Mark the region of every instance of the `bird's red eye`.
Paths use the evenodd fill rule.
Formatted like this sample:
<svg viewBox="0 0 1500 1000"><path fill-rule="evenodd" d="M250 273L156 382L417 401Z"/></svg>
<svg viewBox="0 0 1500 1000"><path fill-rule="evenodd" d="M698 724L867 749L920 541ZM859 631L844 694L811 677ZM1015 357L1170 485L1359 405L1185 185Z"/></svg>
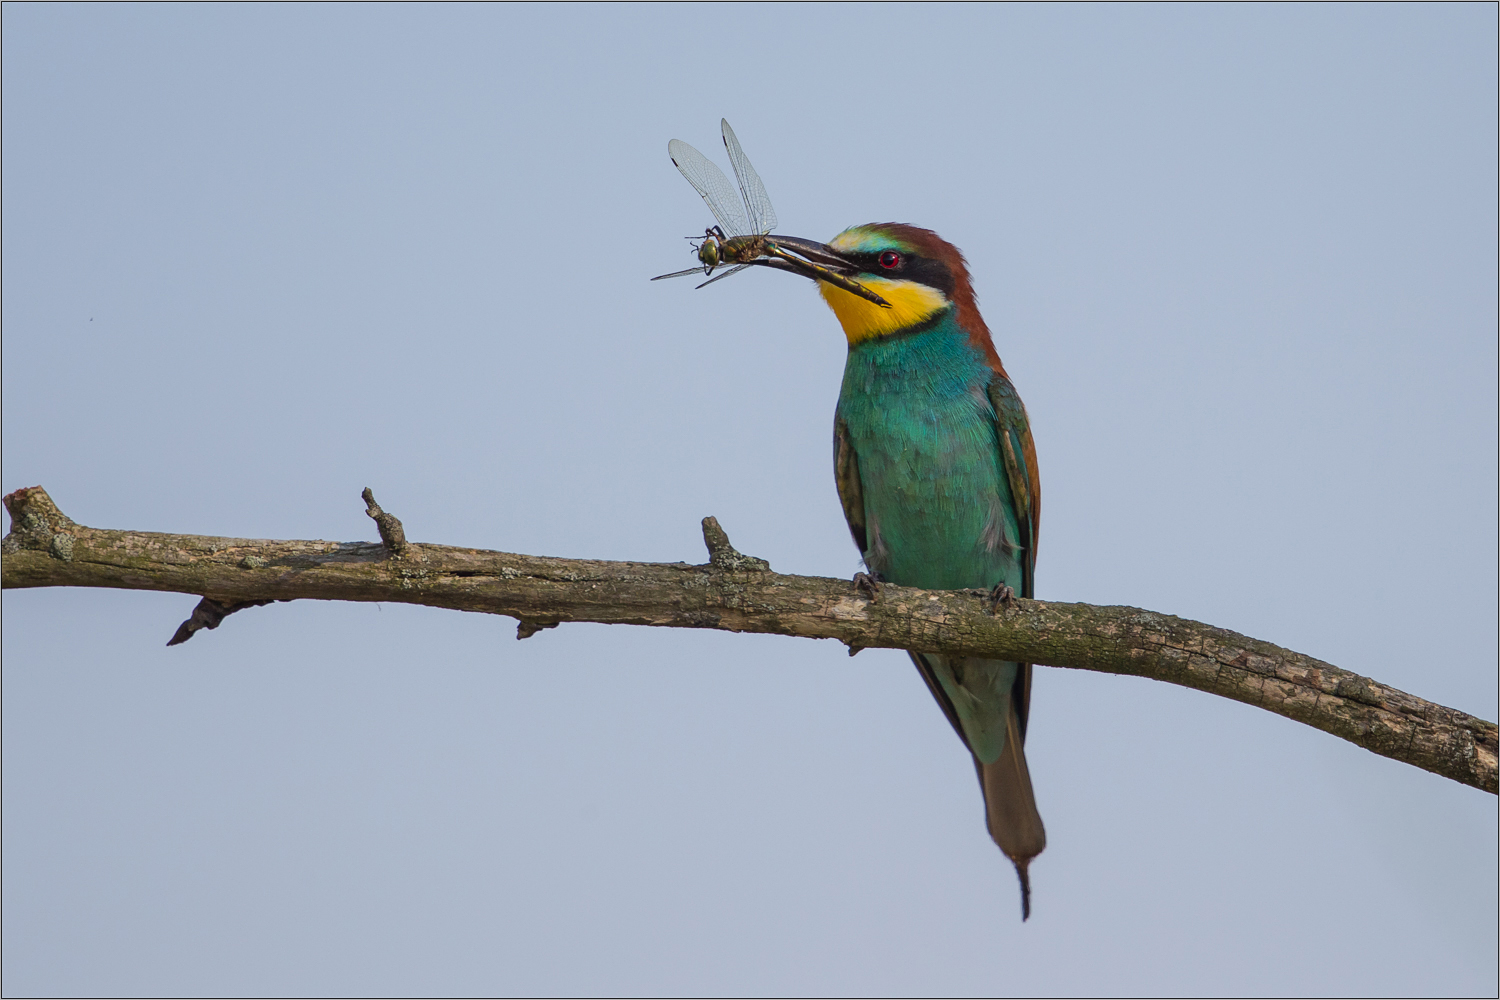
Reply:
<svg viewBox="0 0 1500 1000"><path fill-rule="evenodd" d="M893 251L886 251L881 254L878 259L881 266L886 269L893 269L900 265L902 260L901 255Z"/></svg>

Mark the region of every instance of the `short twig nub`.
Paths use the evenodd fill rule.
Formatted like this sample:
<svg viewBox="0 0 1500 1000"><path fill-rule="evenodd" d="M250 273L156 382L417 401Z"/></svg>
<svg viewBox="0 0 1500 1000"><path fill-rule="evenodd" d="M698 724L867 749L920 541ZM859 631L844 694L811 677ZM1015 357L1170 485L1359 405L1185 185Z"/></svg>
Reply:
<svg viewBox="0 0 1500 1000"><path fill-rule="evenodd" d="M539 622L520 619L517 626L517 640L526 639L545 629L556 628L560 623L555 621L547 622Z"/></svg>
<svg viewBox="0 0 1500 1000"><path fill-rule="evenodd" d="M240 601L220 601L204 597L195 608L190 617L180 625L167 645L172 646L185 642L196 632L202 629L216 629L224 618L233 613L247 608L267 605L276 601L272 599L248 600Z"/></svg>
<svg viewBox="0 0 1500 1000"><path fill-rule="evenodd" d="M702 519L702 529L705 543L709 553L711 565L717 569L770 571L770 566L766 560L740 553L731 544L724 530L712 515Z"/></svg>
<svg viewBox="0 0 1500 1000"><path fill-rule="evenodd" d="M362 492L362 497L367 505L366 513L375 521L384 546L395 555L405 551L408 546L402 524L395 516L383 511L376 502L371 489L367 487Z"/></svg>

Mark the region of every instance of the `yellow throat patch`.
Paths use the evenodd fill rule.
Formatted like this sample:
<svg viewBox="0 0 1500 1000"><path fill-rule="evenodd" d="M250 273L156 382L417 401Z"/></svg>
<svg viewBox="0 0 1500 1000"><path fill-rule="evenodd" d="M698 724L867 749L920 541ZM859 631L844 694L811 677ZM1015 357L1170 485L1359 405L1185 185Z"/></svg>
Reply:
<svg viewBox="0 0 1500 1000"><path fill-rule="evenodd" d="M891 304L891 308L885 308L824 281L817 281L818 290L840 321L850 346L919 324L951 305L950 300L939 291L917 282L874 277L859 277L859 282L875 292Z"/></svg>

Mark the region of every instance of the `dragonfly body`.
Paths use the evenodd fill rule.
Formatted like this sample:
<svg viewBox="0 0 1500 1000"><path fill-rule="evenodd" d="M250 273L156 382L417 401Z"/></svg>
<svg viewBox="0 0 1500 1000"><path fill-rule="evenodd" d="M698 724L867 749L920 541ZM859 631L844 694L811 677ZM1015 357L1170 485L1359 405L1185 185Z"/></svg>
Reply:
<svg viewBox="0 0 1500 1000"><path fill-rule="evenodd" d="M706 228L703 241L695 248L705 275L710 275L715 268L722 264L748 265L766 254L768 243L766 235L726 236L720 226Z"/></svg>

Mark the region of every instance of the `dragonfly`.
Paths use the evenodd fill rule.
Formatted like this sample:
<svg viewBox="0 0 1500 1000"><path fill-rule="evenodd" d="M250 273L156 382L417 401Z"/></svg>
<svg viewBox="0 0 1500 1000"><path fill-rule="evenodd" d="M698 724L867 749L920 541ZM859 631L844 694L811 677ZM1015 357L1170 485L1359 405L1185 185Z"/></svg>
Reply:
<svg viewBox="0 0 1500 1000"><path fill-rule="evenodd" d="M654 277L652 281L699 274L709 279L695 287L701 288L756 265L772 267L830 283L887 308L891 305L875 292L847 276L848 264L822 244L798 238L771 235L778 219L763 184L726 119L721 119L722 136L738 185L738 192L718 166L690 144L674 139L669 142L668 151L673 163L705 202L716 221L693 247L699 263L696 267ZM721 264L729 267L722 274L711 276Z"/></svg>

